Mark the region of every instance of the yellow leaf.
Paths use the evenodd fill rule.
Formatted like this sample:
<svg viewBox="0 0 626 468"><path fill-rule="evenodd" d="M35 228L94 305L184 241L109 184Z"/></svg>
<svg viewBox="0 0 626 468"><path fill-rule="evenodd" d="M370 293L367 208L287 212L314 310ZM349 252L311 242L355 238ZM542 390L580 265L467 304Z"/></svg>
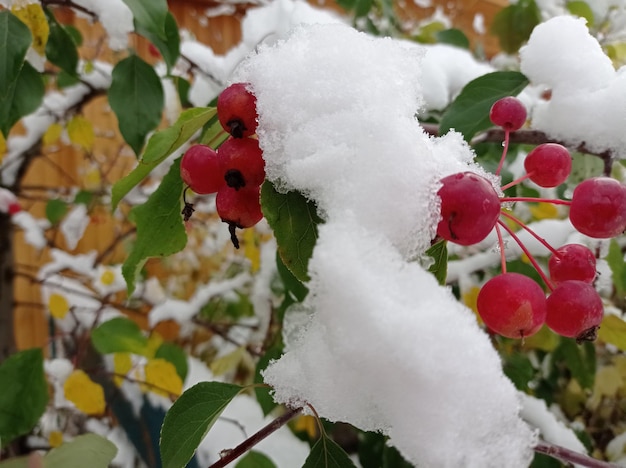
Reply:
<svg viewBox="0 0 626 468"><path fill-rule="evenodd" d="M164 341L162 336L156 332L152 332L149 336L145 351L140 354L150 358L154 357L157 351Z"/></svg>
<svg viewBox="0 0 626 468"><path fill-rule="evenodd" d="M48 437L48 442L51 448L55 448L60 446L63 442L63 433L59 431L51 431Z"/></svg>
<svg viewBox="0 0 626 468"><path fill-rule="evenodd" d="M132 361L130 353L123 352L119 352L113 354L113 362L114 370L115 374L126 375L132 368ZM124 378L119 376L114 376L114 382L118 387L121 386L124 381Z"/></svg>
<svg viewBox="0 0 626 468"><path fill-rule="evenodd" d="M545 219L551 219L558 218L559 213L558 209L555 205L548 203L542 202L535 205L530 206L529 210L533 217L538 220Z"/></svg>
<svg viewBox="0 0 626 468"><path fill-rule="evenodd" d="M241 362L244 356L245 351L245 347L239 347L233 351L219 358L212 361L209 367L213 374L217 376L222 375L231 370L237 367Z"/></svg>
<svg viewBox="0 0 626 468"><path fill-rule="evenodd" d="M30 29L33 39L32 47L39 55L44 56L49 33L49 25L42 7L40 3L23 4L18 2L12 6L11 11L17 17Z"/></svg>
<svg viewBox="0 0 626 468"><path fill-rule="evenodd" d="M626 322L617 316L612 314L606 314L602 322L598 334L598 339L606 343L611 344L623 351L626 351Z"/></svg>
<svg viewBox="0 0 626 468"><path fill-rule="evenodd" d="M592 408L597 408L603 400L603 397L614 397L622 386L624 385L624 381L617 367L613 366L606 366L599 369L596 373L594 383L593 393L587 404Z"/></svg>
<svg viewBox="0 0 626 468"><path fill-rule="evenodd" d="M67 127L68 137L72 143L80 146L88 151L93 147L95 136L93 127L90 121L83 117L84 116L77 115L68 122Z"/></svg>
<svg viewBox="0 0 626 468"><path fill-rule="evenodd" d="M524 339L524 349L539 349L543 351L550 352L554 351L560 342L559 336L550 330L547 326L543 326L538 332L531 336Z"/></svg>
<svg viewBox="0 0 626 468"><path fill-rule="evenodd" d="M473 286L462 293L461 299L464 304L473 311L479 324L483 323L482 319L478 313L477 306L477 297L480 291L480 288L476 286Z"/></svg>
<svg viewBox="0 0 626 468"><path fill-rule="evenodd" d="M145 375L145 381L149 386L149 390L157 394L169 397L173 395L179 396L182 392L183 382L178 374L174 365L168 361L159 358L149 360L144 369Z"/></svg>
<svg viewBox="0 0 626 468"><path fill-rule="evenodd" d="M260 264L260 248L256 234L255 230L251 229L246 229L243 234L244 250L244 255L250 260L251 266L251 272L255 272L259 270Z"/></svg>
<svg viewBox="0 0 626 468"><path fill-rule="evenodd" d="M89 168L85 173L84 180L84 185L85 189L90 190L95 190L99 189L102 183L101 173L98 167L94 165ZM113 275L111 282L116 278Z"/></svg>
<svg viewBox="0 0 626 468"><path fill-rule="evenodd" d="M0 163L1 163L7 151L7 149L6 140L4 136L0 131Z"/></svg>
<svg viewBox="0 0 626 468"><path fill-rule="evenodd" d="M44 146L52 145L58 142L60 138L63 131L63 127L57 123L52 123L47 129L42 138L42 142Z"/></svg>
<svg viewBox="0 0 626 468"><path fill-rule="evenodd" d="M102 386L92 381L88 375L83 370L74 370L66 380L64 384L64 392L66 399L70 401L81 411L89 415L99 415L103 414L106 406L105 402L104 393Z"/></svg>
<svg viewBox="0 0 626 468"><path fill-rule="evenodd" d="M69 312L70 306L65 296L57 293L50 294L48 301L48 306L50 313L54 318L59 319L63 319L67 314Z"/></svg>
<svg viewBox="0 0 626 468"><path fill-rule="evenodd" d="M318 437L318 426L317 421L315 417L310 415L302 415L297 418L294 422L292 427L295 432L302 432L306 433L309 438L313 440Z"/></svg>

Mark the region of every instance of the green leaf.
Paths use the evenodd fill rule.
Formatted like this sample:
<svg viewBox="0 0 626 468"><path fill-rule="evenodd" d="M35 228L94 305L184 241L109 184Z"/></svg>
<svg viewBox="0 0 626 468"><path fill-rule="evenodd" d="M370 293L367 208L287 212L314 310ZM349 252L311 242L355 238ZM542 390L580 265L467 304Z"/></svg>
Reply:
<svg viewBox="0 0 626 468"><path fill-rule="evenodd" d="M162 358L173 364L175 366L177 373L184 383L188 370L187 356L183 349L172 343L165 342L160 345L155 354L155 358Z"/></svg>
<svg viewBox="0 0 626 468"><path fill-rule="evenodd" d="M35 111L41 105L45 91L45 86L41 75L27 62L25 62L17 78L13 83L12 88L6 96L0 98L0 128L5 136L6 136L15 123L25 116Z"/></svg>
<svg viewBox="0 0 626 468"><path fill-rule="evenodd" d="M93 330L91 334L91 340L96 350L102 354L107 354L119 352L127 352L142 355L147 351L148 339L144 335L140 328L136 323L129 319L121 317L117 317L103 323Z"/></svg>
<svg viewBox="0 0 626 468"><path fill-rule="evenodd" d="M345 451L331 439L324 434L322 435L313 446L311 451L302 468L355 468L355 466Z"/></svg>
<svg viewBox="0 0 626 468"><path fill-rule="evenodd" d="M78 77L69 74L61 69L57 76L56 83L58 88L61 89L75 85L79 83L80 81Z"/></svg>
<svg viewBox="0 0 626 468"><path fill-rule="evenodd" d="M500 71L486 74L475 79L468 83L444 113L440 126L440 134L442 135L453 129L463 134L464 138L468 141L479 131L492 127L489 117L490 108L498 99L508 96L515 96L529 83L528 79L521 73L513 71Z"/></svg>
<svg viewBox="0 0 626 468"><path fill-rule="evenodd" d="M17 437L29 433L44 413L49 399L48 388L44 373L43 362L43 354L41 349L36 348L18 352L8 357L0 366L0 380L3 384L0 393L0 444L5 445Z"/></svg>
<svg viewBox="0 0 626 468"><path fill-rule="evenodd" d="M166 38L164 39L155 33L151 31L144 30L139 33L145 37L157 47L163 58L169 70L174 66L180 54L180 39L178 26L174 17L169 11L165 19L164 30Z"/></svg>
<svg viewBox="0 0 626 468"><path fill-rule="evenodd" d="M22 68L27 51L32 41L32 36L28 27L14 15L7 10L4 10L0 12L0 99L8 97L12 92L13 86L19 75Z"/></svg>
<svg viewBox="0 0 626 468"><path fill-rule="evenodd" d="M53 225L58 223L64 217L68 210L68 205L64 201L57 199L51 199L46 203L45 213L47 220Z"/></svg>
<svg viewBox="0 0 626 468"><path fill-rule="evenodd" d="M506 359L503 366L503 372L513 383L518 390L525 391L529 389L529 383L534 377L535 371L529 358L525 354L515 353L505 358Z"/></svg>
<svg viewBox="0 0 626 468"><path fill-rule="evenodd" d="M165 25L167 16L169 12L167 2L167 0L123 0L133 13L135 29L139 34L143 35L147 32L151 33L166 41L168 38L165 31Z"/></svg>
<svg viewBox="0 0 626 468"><path fill-rule="evenodd" d="M447 274L447 264L448 260L447 243L445 240L441 240L429 248L426 252L427 255L434 259L434 263L429 267L428 271L434 274L440 285L445 285Z"/></svg>
<svg viewBox="0 0 626 468"><path fill-rule="evenodd" d="M172 153L186 142L210 119L216 114L216 108L194 108L182 112L178 119L171 127L153 134L149 140L138 166L126 176L115 184L112 189L112 209L114 210L123 197L146 177L152 170Z"/></svg>
<svg viewBox="0 0 626 468"><path fill-rule="evenodd" d="M230 135L224 130L216 114L208 121L204 127L202 134L199 140L199 143L209 146L214 149L219 147Z"/></svg>
<svg viewBox="0 0 626 468"><path fill-rule="evenodd" d="M112 72L112 81L108 93L109 102L118 120L119 128L125 140L138 156L141 151L147 134L152 131L159 125L164 104L164 94L160 79L152 67L136 55L131 56L117 63Z"/></svg>
<svg viewBox="0 0 626 468"><path fill-rule="evenodd" d="M572 15L581 17L586 19L588 28L593 27L594 23L594 15L592 10L588 3L584 1L569 1L565 4L567 9Z"/></svg>
<svg viewBox="0 0 626 468"><path fill-rule="evenodd" d="M94 194L91 192L84 190L80 190L82 191L77 192L75 196L74 197L74 204L83 204L89 207L91 204L94 198Z"/></svg>
<svg viewBox="0 0 626 468"><path fill-rule="evenodd" d="M435 33L435 37L438 43L442 43L451 45L459 47L465 49L469 49L470 45L469 39L467 37L460 29L454 28L450 28Z"/></svg>
<svg viewBox="0 0 626 468"><path fill-rule="evenodd" d="M192 457L198 446L223 411L236 395L240 393L243 387L233 384L218 382L201 382L184 392L174 403L165 416L161 430L160 445L162 464L164 468L180 468L185 466Z"/></svg>
<svg viewBox="0 0 626 468"><path fill-rule="evenodd" d="M74 26L70 24L64 25L64 27L66 32L70 35L74 43L77 47L80 47L83 43L83 38L81 33L79 29Z"/></svg>
<svg viewBox="0 0 626 468"><path fill-rule="evenodd" d="M572 339L563 338L559 347L555 350L553 354L555 361L563 361L571 373L572 377L576 379L584 389L592 389L595 377L596 365L595 349L593 343L589 342L585 342L580 346Z"/></svg>
<svg viewBox="0 0 626 468"><path fill-rule="evenodd" d="M44 9L49 24L50 30L47 44L46 45L46 56L49 61L63 70L71 76L76 76L76 72L79 58L76 44L71 34L67 32L65 28L57 21L54 15L48 9Z"/></svg>
<svg viewBox="0 0 626 468"><path fill-rule="evenodd" d="M85 468L87 459L90 468L108 468L117 453L117 447L107 439L101 436L89 433L77 436L71 441L63 444L59 447L53 449L44 456L44 464L45 468Z"/></svg>
<svg viewBox="0 0 626 468"><path fill-rule="evenodd" d="M501 10L495 15L491 28L491 33L498 36L501 49L505 52L511 54L516 53L519 49L528 39L534 27L541 22L541 13L534 0L519 0L517 3L509 5Z"/></svg>
<svg viewBox="0 0 626 468"><path fill-rule="evenodd" d="M406 461L395 447L386 444L383 448L383 463L382 468L413 468L414 465Z"/></svg>
<svg viewBox="0 0 626 468"><path fill-rule="evenodd" d="M606 259L609 266L612 272L612 280L617 292L619 296L623 296L626 290L626 268L624 258L624 254L616 240L612 239L610 242L609 249Z"/></svg>
<svg viewBox="0 0 626 468"><path fill-rule="evenodd" d="M309 258L311 257L318 235L318 224L323 222L317 213L314 203L308 200L301 194L297 192L279 193L272 184L266 181L263 185L261 191L261 204L263 213L274 233L278 244L278 251L284 264L294 275L299 280L304 282L309 280L307 269Z"/></svg>
<svg viewBox="0 0 626 468"><path fill-rule="evenodd" d="M612 344L622 351L626 351L626 322L617 316L612 314L607 314L603 319L598 334L598 339L605 343Z"/></svg>
<svg viewBox="0 0 626 468"><path fill-rule="evenodd" d="M131 251L122 267L122 272L126 281L129 297L135 289L135 279L148 258L153 257L164 257L180 251L186 246L187 238L181 214L183 184L180 174L180 157L172 165L168 173L163 179L159 187L149 198L146 203L133 208L130 213L131 218L137 227L136 240Z"/></svg>
<svg viewBox="0 0 626 468"><path fill-rule="evenodd" d="M279 333L278 339L268 348L258 361L256 365L254 379L255 384L264 384L261 372L265 370L271 361L279 359L283 353L284 345L282 338ZM254 388L257 399L265 417L277 406L277 404L271 395L271 387L258 385L254 387Z"/></svg>
<svg viewBox="0 0 626 468"><path fill-rule="evenodd" d="M243 457L239 461L235 466L235 468L276 468L276 466L272 460L265 455L259 452L253 450L249 452Z"/></svg>

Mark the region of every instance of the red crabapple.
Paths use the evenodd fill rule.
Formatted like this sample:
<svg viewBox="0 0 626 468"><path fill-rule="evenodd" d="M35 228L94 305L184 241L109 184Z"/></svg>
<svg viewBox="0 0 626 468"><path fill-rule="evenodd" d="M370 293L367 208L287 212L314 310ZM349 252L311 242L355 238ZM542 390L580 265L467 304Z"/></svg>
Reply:
<svg viewBox="0 0 626 468"><path fill-rule="evenodd" d="M600 297L593 286L585 281L570 280L559 283L546 300L547 308L546 323L548 327L556 333L566 337L575 338L579 341L594 341L603 316L603 305Z"/></svg>
<svg viewBox="0 0 626 468"><path fill-rule="evenodd" d="M260 186L255 186L242 188L238 190L225 185L217 192L216 199L216 206L217 212L223 222L228 223L232 241L235 248L239 248L239 243L235 233L236 228L242 229L251 227L258 223L263 217L260 202Z"/></svg>
<svg viewBox="0 0 626 468"><path fill-rule="evenodd" d="M13 215L18 213L23 210L22 209L21 204L20 206L19 202L13 202L9 204L7 211L9 215Z"/></svg>
<svg viewBox="0 0 626 468"><path fill-rule="evenodd" d="M535 281L524 275L517 273L504 273L491 279L484 284L477 297L477 310L485 325L495 332L503 336L511 338L524 338L532 335L538 331L545 322L546 312L546 301L544 291Z"/></svg>
<svg viewBox="0 0 626 468"><path fill-rule="evenodd" d="M580 244L566 244L556 250L557 254L553 254L550 258L548 263L548 267L551 279L556 284L569 280L576 280L588 283L592 283L596 276L596 258L591 250Z"/></svg>
<svg viewBox="0 0 626 468"><path fill-rule="evenodd" d="M231 138L223 143L218 149L218 155L220 156L224 174L224 178L228 186L237 189L250 186L258 186L262 184L265 178L265 163L263 159L262 151L259 146L258 140L251 138Z"/></svg>
<svg viewBox="0 0 626 468"><path fill-rule="evenodd" d="M498 219L500 212L500 200L494 188L488 180L472 172L463 172L444 177L441 181L442 185L438 192L441 202L441 211L442 218L437 227L437 234L447 240L463 245L470 245L482 241L493 229Z"/></svg>
<svg viewBox="0 0 626 468"><path fill-rule="evenodd" d="M217 102L217 116L223 128L235 138L241 138L251 136L256 132L257 124L256 97L247 88L247 83L234 83L222 91L218 97Z"/></svg>
<svg viewBox="0 0 626 468"><path fill-rule="evenodd" d="M217 192L225 183L223 175L224 173L220 160L216 151L205 145L196 144L190 147L184 154L180 165L181 177L185 183L197 194L207 194Z"/></svg>
<svg viewBox="0 0 626 468"><path fill-rule="evenodd" d="M595 177L583 181L574 189L570 207L569 218L573 225L579 232L594 238L611 238L617 236L626 230L626 187L615 179L607 177Z"/></svg>
<svg viewBox="0 0 626 468"><path fill-rule="evenodd" d="M546 143L538 146L531 151L524 160L524 166L530 179L538 185L545 188L555 187L565 182L571 171L572 163L572 159L570 153L564 146L554 143Z"/></svg>
<svg viewBox="0 0 626 468"><path fill-rule="evenodd" d="M496 101L491 107L489 116L492 123L503 128L506 131L515 131L521 128L524 124L526 120L527 114L526 108L520 100L512 96L507 96Z"/></svg>

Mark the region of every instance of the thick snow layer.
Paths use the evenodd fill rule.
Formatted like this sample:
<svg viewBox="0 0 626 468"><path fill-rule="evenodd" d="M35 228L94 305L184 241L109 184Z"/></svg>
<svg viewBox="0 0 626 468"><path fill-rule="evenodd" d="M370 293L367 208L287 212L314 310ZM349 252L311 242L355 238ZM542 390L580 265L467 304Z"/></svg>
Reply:
<svg viewBox="0 0 626 468"><path fill-rule="evenodd" d="M626 158L626 134L623 130L626 120L626 67L616 71L596 39L590 35L583 19L579 19L568 16L557 16L539 25L533 31L527 45L520 50L521 70L530 80L533 85L541 85L552 91L550 99L537 101L530 113L532 127L544 131L554 138L576 145L584 142L590 149L599 152L611 149L617 157Z"/></svg>
<svg viewBox="0 0 626 468"><path fill-rule="evenodd" d="M455 132L441 139L430 139L421 130L414 115L423 103L419 80L423 50L389 39L375 39L340 25L298 27L287 40L261 48L236 71L235 79L249 82L257 97L259 117L258 136L266 159L268 178L282 190L297 189L315 200L325 220L309 265L310 293L299 311L287 315L288 344L286 354L267 369L264 380L275 388L275 399L293 405L311 404L326 419L349 422L364 429L384 431L406 458L421 466L457 467L528 466L535 433L520 419L518 393L502 372L499 357L469 311L417 263L411 261L429 246L438 218L436 190L441 176L469 168L480 171L471 161L473 154Z"/></svg>

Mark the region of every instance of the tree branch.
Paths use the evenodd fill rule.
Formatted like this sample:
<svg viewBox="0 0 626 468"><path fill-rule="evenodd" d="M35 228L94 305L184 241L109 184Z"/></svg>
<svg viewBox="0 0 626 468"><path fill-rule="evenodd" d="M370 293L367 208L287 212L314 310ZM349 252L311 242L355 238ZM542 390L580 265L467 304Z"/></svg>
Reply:
<svg viewBox="0 0 626 468"><path fill-rule="evenodd" d="M598 460L588 456L560 446L554 445L540 439L534 448L535 452L541 453L564 462L584 466L590 468L618 468L618 465L600 460Z"/></svg>
<svg viewBox="0 0 626 468"><path fill-rule="evenodd" d="M257 432L245 440L234 449L228 450L222 452L220 460L212 464L209 468L222 468L248 451L257 444L283 426L302 412L302 408L296 408L294 409L290 409L282 415L274 420Z"/></svg>

